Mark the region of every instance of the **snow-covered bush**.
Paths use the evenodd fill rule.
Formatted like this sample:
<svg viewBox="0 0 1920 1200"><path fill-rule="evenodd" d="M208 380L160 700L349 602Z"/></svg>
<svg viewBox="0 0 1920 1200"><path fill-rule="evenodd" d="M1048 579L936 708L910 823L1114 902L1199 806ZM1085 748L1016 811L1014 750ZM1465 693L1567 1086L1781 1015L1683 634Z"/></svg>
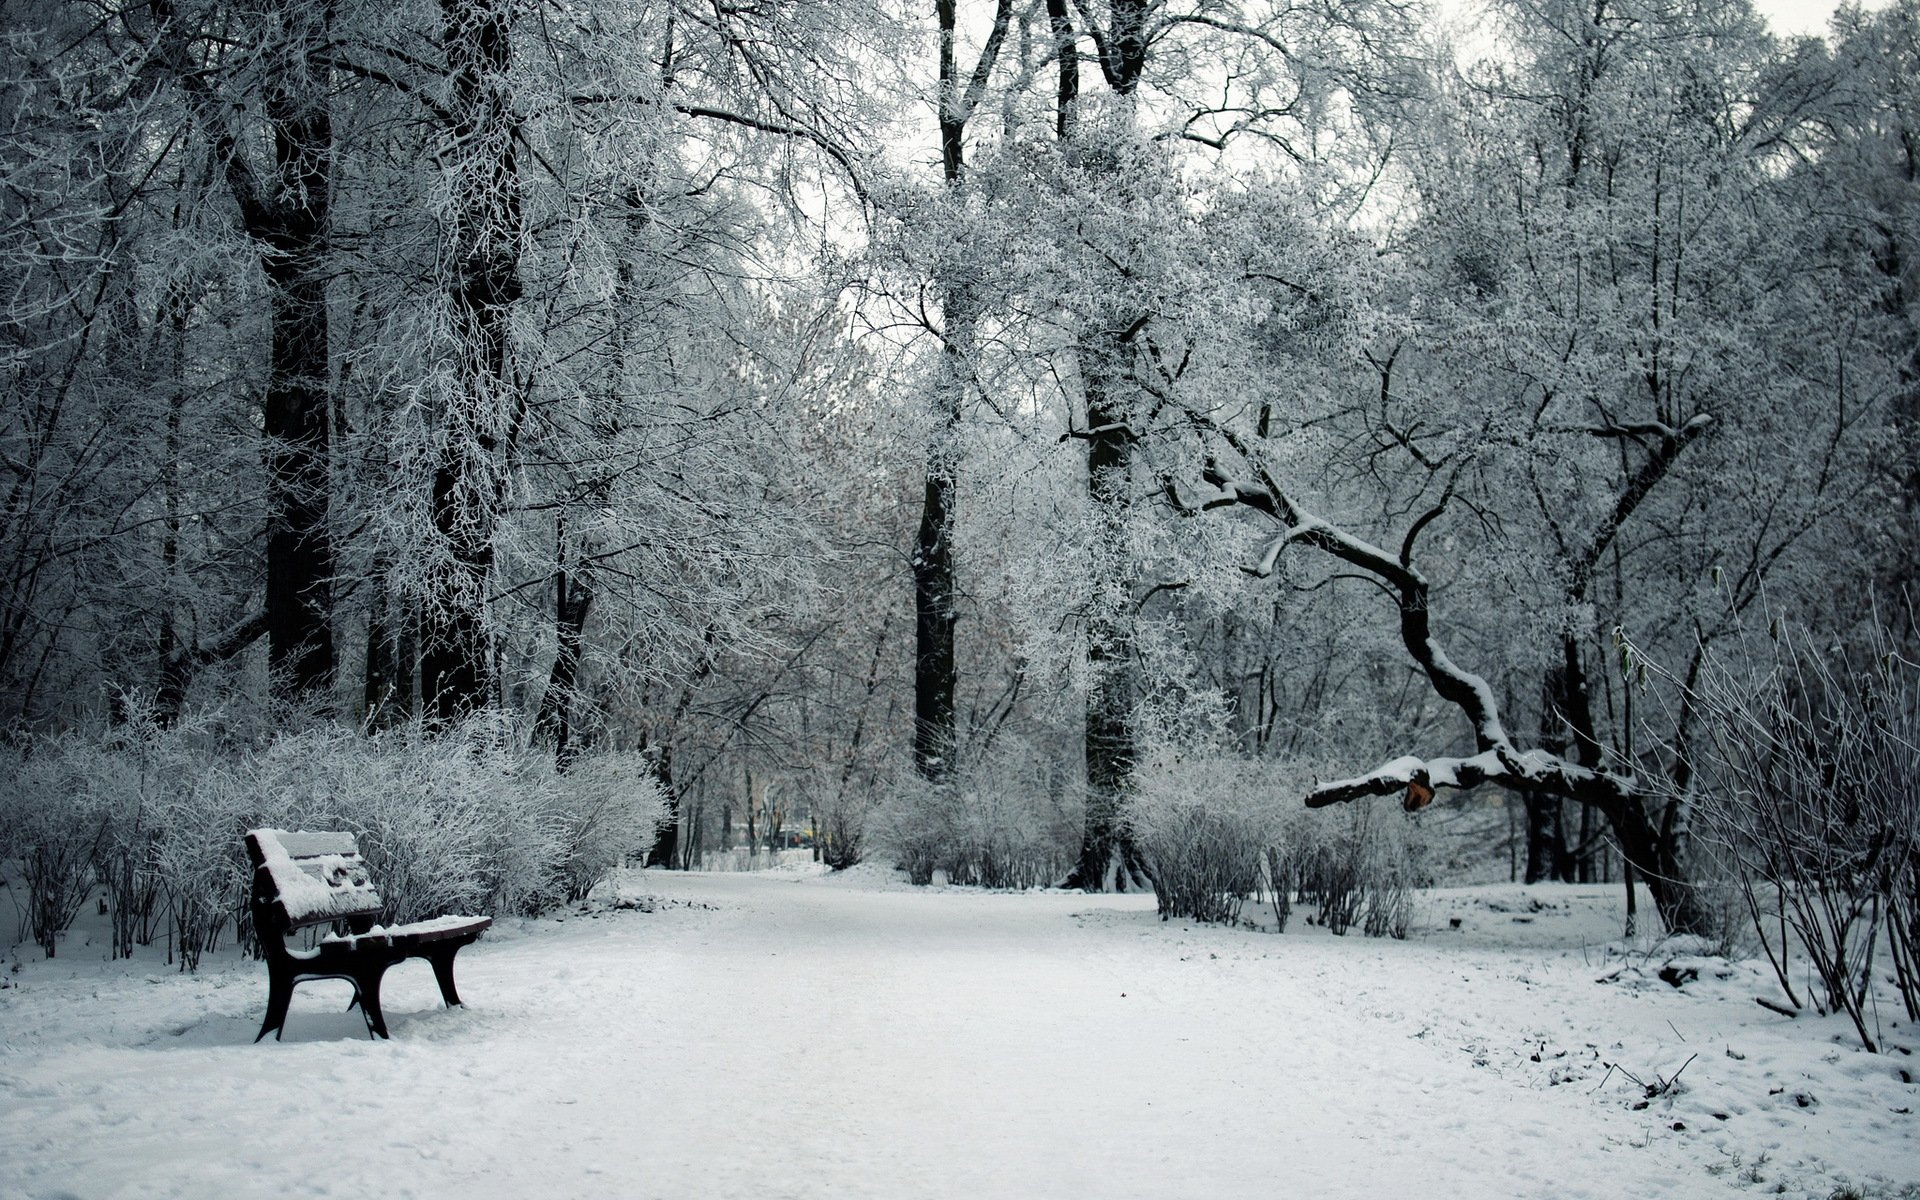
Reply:
<svg viewBox="0 0 1920 1200"><path fill-rule="evenodd" d="M870 818L874 805L874 782L862 772L855 772L840 764L828 763L814 769L804 784L813 815L815 843L821 861L836 872L858 864L864 855Z"/></svg>
<svg viewBox="0 0 1920 1200"><path fill-rule="evenodd" d="M1015 889L1045 886L1065 875L1079 833L1070 799L1056 781L1033 768L1031 759L1008 750L940 785L929 784L908 771L901 772L870 821L870 836L916 884L930 883L938 870L954 884Z"/></svg>
<svg viewBox="0 0 1920 1200"><path fill-rule="evenodd" d="M1418 818L1377 810L1374 802L1360 801L1329 811L1314 811L1289 805L1266 855L1267 879L1278 925L1284 929L1294 904L1312 904L1318 907L1320 923L1336 934L1344 934L1357 922L1368 936L1406 937L1414 915L1414 891L1432 883L1425 843L1419 832Z"/></svg>
<svg viewBox="0 0 1920 1200"><path fill-rule="evenodd" d="M59 934L69 926L95 888L100 851L110 838L111 806L87 781L110 765L97 747L41 738L23 745L6 747L0 767L0 830L5 830L4 853L19 861L27 893L27 922L30 935L49 957L55 956Z"/></svg>
<svg viewBox="0 0 1920 1200"><path fill-rule="evenodd" d="M1260 890L1263 852L1273 843L1280 826L1279 809L1288 800L1277 792L1274 765L1208 755L1184 759L1160 755L1141 769L1123 815L1151 869L1161 918L1236 923L1245 900Z"/></svg>
<svg viewBox="0 0 1920 1200"><path fill-rule="evenodd" d="M1324 813L1299 810L1286 823L1279 848L1268 858L1278 915L1287 892L1294 903L1319 905L1319 921L1334 933L1346 933L1356 922L1367 937L1405 937L1413 922L1413 891L1433 883L1417 816L1404 816L1374 801L1357 801Z"/></svg>
<svg viewBox="0 0 1920 1200"><path fill-rule="evenodd" d="M46 952L95 890L104 886L118 955L166 928L183 967L191 971L231 926L245 940L253 936L245 911L250 874L240 839L250 827L345 829L357 834L387 903L384 921L401 922L448 913L527 914L585 894L628 855L649 846L664 811L663 794L645 760L635 754L583 755L565 776L554 771L548 751L526 747L516 728L499 716L482 716L433 737L416 725L369 736L340 725L322 725L244 745L208 719L161 728L134 721L103 731L74 731L0 747L0 858L17 860L27 885L30 928Z"/></svg>
<svg viewBox="0 0 1920 1200"><path fill-rule="evenodd" d="M650 848L668 813L667 797L647 756L636 752L610 752L576 758L569 772L553 781L564 850L559 863L562 897L569 902L583 898L631 855L644 855Z"/></svg>
<svg viewBox="0 0 1920 1200"><path fill-rule="evenodd" d="M1301 806L1312 775L1302 764L1216 755L1176 756L1162 753L1143 767L1126 811L1129 828L1152 868L1161 916L1231 924L1239 919L1245 901L1265 890L1271 898L1278 928L1283 932L1296 903L1318 906L1320 923L1340 935L1356 924L1369 936L1405 937L1413 919L1413 891L1432 882L1416 820L1380 811L1364 802L1318 813Z"/></svg>
<svg viewBox="0 0 1920 1200"><path fill-rule="evenodd" d="M151 870L160 882L169 912L169 933L183 969L195 970L205 952L217 946L230 921L242 938L251 939L252 930L245 911L250 872L239 840L247 829L277 822L258 807L258 794L232 759L213 759L199 775L159 797L152 816L156 834L151 849Z"/></svg>

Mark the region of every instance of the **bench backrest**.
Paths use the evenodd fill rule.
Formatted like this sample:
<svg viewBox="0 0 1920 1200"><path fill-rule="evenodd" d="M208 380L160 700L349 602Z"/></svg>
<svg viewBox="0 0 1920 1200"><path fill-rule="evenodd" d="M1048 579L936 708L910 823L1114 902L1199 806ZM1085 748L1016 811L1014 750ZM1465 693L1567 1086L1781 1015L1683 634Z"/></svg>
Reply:
<svg viewBox="0 0 1920 1200"><path fill-rule="evenodd" d="M254 867L253 896L257 924L261 915L267 915L278 930L261 930L281 933L333 920L379 913L385 904L372 883L370 873L351 832L297 832L263 829L248 832L245 839L248 855Z"/></svg>

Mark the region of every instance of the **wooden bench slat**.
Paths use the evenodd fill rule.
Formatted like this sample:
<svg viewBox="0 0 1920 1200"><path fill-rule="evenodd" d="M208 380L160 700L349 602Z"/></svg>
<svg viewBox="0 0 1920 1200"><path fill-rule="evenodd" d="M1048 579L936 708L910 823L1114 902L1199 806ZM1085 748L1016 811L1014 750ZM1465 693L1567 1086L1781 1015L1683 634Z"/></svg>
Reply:
<svg viewBox="0 0 1920 1200"><path fill-rule="evenodd" d="M353 946L369 942L379 942L397 946L420 944L477 933L491 926L492 917L448 915L423 921L393 926L374 926L364 932L344 935L330 934L321 939L321 944L341 944Z"/></svg>
<svg viewBox="0 0 1920 1200"><path fill-rule="evenodd" d="M274 838L290 857L297 859L325 855L358 855L359 851L355 834L342 831L291 831L267 829L254 831Z"/></svg>
<svg viewBox="0 0 1920 1200"><path fill-rule="evenodd" d="M371 873L359 853L352 834L291 832L276 830L254 830L250 834L291 929L342 918L377 914L385 904L371 880Z"/></svg>

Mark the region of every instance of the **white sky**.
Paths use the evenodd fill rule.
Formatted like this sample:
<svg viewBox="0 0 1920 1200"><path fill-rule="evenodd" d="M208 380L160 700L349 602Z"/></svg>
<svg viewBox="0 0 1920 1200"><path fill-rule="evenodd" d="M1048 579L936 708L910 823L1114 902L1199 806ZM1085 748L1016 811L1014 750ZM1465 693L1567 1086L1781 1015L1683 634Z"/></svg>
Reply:
<svg viewBox="0 0 1920 1200"><path fill-rule="evenodd" d="M1838 5L1831 0L1753 0L1754 8L1768 19L1775 32L1782 35L1825 34L1829 17ZM1880 4L1869 2L1865 7L1878 8Z"/></svg>

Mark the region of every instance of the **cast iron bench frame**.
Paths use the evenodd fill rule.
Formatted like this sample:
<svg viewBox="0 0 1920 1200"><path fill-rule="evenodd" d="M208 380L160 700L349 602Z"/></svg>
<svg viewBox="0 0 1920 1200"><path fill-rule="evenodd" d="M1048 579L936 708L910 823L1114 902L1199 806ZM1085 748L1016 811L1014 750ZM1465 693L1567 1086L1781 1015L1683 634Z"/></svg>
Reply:
<svg viewBox="0 0 1920 1200"><path fill-rule="evenodd" d="M449 917L382 929L373 924L384 905L351 832L291 832L261 828L245 834L245 847L253 869L250 905L254 928L269 967L268 1011L255 1043L272 1031L279 1041L295 985L314 979L342 979L354 985L354 997L373 1037L390 1038L378 996L382 977L389 967L410 957L427 959L448 1007L462 1005L454 986L454 956L492 924L491 917ZM300 928L343 921L348 935L325 937L310 950L290 949L285 938Z"/></svg>

